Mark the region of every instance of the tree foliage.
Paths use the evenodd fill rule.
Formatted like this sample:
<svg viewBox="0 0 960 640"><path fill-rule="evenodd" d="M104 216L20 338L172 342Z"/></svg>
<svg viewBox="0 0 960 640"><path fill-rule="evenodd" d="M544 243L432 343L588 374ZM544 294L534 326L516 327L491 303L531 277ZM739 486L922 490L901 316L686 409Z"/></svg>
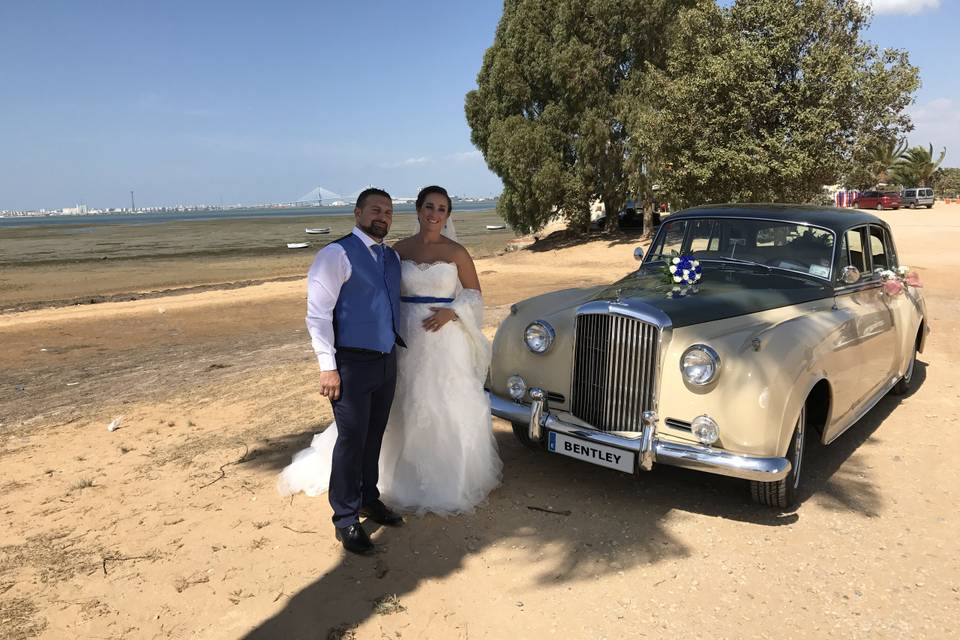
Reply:
<svg viewBox="0 0 960 640"><path fill-rule="evenodd" d="M674 18L678 8L694 0L506 0L493 45L487 50L478 77L478 89L467 93L465 109L474 144L483 152L488 165L503 181L504 189L498 203L499 214L521 233L539 229L558 211L582 229L589 221L589 203L599 197L609 211L618 212L628 196L628 142L631 136L623 121L624 106L637 98L635 76L663 64L665 28Z"/></svg>
<svg viewBox="0 0 960 640"><path fill-rule="evenodd" d="M911 125L904 111L918 85L918 73L902 50L880 50L860 37L871 17L861 0L739 0L723 8L712 0L506 0L494 43L485 54L476 89L467 94L465 110L473 141L505 186L497 208L508 223L522 233L541 228L557 210L582 227L586 225L590 200L602 198L608 211L618 211L628 197L649 197L656 183L674 205L737 201L809 201L826 185L857 174L868 182L875 151L903 137ZM892 170L885 160L874 167L880 173Z"/></svg>
<svg viewBox="0 0 960 640"><path fill-rule="evenodd" d="M940 167L934 173L930 182L938 195L948 197L955 197L960 195L960 168L948 168Z"/></svg>
<svg viewBox="0 0 960 640"><path fill-rule="evenodd" d="M885 183L891 178L891 173L902 160L907 149L907 142L903 140L891 140L889 141L882 141L867 147L867 151L871 159L868 166L869 171L874 183Z"/></svg>
<svg viewBox="0 0 960 640"><path fill-rule="evenodd" d="M892 170L892 177L894 181L906 187L919 186L926 187L932 185L932 178L946 155L946 148L942 150L937 160L933 160L933 146L931 143L928 148L917 146L911 148L904 153Z"/></svg>
<svg viewBox="0 0 960 640"><path fill-rule="evenodd" d="M654 70L646 79L659 98L651 107L637 109L638 129L647 134L645 146L658 182L690 203L737 201L775 201L802 202L814 199L823 185L834 183L849 169L860 148L899 138L910 126L904 110L918 84L918 74L903 51L878 49L860 38L870 14L858 0L740 0L727 9L706 1L680 15L672 38L665 70Z"/></svg>

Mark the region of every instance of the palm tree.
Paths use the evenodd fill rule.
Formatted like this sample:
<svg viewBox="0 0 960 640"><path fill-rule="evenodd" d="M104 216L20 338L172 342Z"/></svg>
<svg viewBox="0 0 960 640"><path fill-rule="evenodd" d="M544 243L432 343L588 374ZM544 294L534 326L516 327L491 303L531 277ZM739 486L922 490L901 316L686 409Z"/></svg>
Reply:
<svg viewBox="0 0 960 640"><path fill-rule="evenodd" d="M879 142L869 147L869 160L868 168L876 183L886 183L890 177L892 169L901 161L907 148L906 140L891 140L887 142Z"/></svg>
<svg viewBox="0 0 960 640"><path fill-rule="evenodd" d="M931 142L928 149L921 146L912 147L908 150L894 168L893 173L904 186L930 186L931 179L946 155L946 147L942 150L937 160L933 161L933 147Z"/></svg>

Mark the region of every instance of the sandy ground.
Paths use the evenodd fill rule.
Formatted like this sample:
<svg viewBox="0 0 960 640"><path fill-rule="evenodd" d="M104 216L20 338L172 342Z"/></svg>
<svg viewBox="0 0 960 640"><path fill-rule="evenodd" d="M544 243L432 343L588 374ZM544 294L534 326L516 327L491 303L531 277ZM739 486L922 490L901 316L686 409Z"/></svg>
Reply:
<svg viewBox="0 0 960 640"><path fill-rule="evenodd" d="M277 497L275 474L330 420L331 411L316 391L316 365L303 327L303 282L272 282L232 290L0 314L0 638L659 638L951 638L960 622L960 557L957 466L943 437L957 427L958 299L952 292L960 262L960 207L939 205L932 211L889 212L902 258L922 274L933 332L919 366L916 392L903 399L887 398L829 448L813 446L805 461L806 487L798 510L784 514L751 505L742 482L662 467L640 479L521 448L501 421L494 423L505 466L504 484L472 516L411 518L403 529L373 530L381 551L373 558L347 557L333 538L326 499ZM487 300L489 333L512 302L544 290L610 281L631 269L633 243L598 242L544 252L522 251L477 261ZM119 430L107 432L108 421L123 416Z"/></svg>

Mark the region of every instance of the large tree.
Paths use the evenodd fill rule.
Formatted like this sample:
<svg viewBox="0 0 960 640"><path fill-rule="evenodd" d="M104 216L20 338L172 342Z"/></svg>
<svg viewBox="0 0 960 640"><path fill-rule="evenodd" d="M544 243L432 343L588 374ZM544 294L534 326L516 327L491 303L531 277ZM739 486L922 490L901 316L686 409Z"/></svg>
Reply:
<svg viewBox="0 0 960 640"><path fill-rule="evenodd" d="M626 126L637 138L632 142L654 179L687 204L732 201L807 201L816 197L823 185L835 183L852 168L854 158L879 141L898 140L911 126L904 110L918 84L918 75L904 51L878 49L860 38L871 16L860 0L739 0L727 8L706 0L681 13L673 28L665 69L653 68L644 77L645 95L655 99L636 102Z"/></svg>
<svg viewBox="0 0 960 640"><path fill-rule="evenodd" d="M693 0L506 0L493 45L487 50L478 77L478 89L467 93L465 109L474 144L482 151L489 167L503 180L504 189L498 203L498 213L518 231L527 232L541 228L558 211L580 229L589 222L589 203L600 198L612 215L621 210L630 186L629 132L623 121L625 106L641 97L634 93L639 84L635 76L663 64L666 28L680 7L691 4Z"/></svg>

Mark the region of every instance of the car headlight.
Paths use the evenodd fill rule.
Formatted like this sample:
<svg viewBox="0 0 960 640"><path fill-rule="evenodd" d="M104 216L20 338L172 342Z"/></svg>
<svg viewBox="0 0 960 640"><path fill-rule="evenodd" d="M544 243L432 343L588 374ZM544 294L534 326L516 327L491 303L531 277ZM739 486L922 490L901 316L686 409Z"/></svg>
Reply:
<svg viewBox="0 0 960 640"><path fill-rule="evenodd" d="M512 399L519 401L523 399L526 393L527 386L523 378L518 375L511 375L507 381L507 390Z"/></svg>
<svg viewBox="0 0 960 640"><path fill-rule="evenodd" d="M685 380L690 384L697 386L705 386L715 381L719 374L721 363L719 356L713 348L703 344L695 344L688 348L683 354L680 360L680 368Z"/></svg>
<svg viewBox="0 0 960 640"><path fill-rule="evenodd" d="M528 348L535 353L544 353L550 348L555 337L555 332L550 324L542 320L538 320L528 325L524 333L524 340Z"/></svg>

